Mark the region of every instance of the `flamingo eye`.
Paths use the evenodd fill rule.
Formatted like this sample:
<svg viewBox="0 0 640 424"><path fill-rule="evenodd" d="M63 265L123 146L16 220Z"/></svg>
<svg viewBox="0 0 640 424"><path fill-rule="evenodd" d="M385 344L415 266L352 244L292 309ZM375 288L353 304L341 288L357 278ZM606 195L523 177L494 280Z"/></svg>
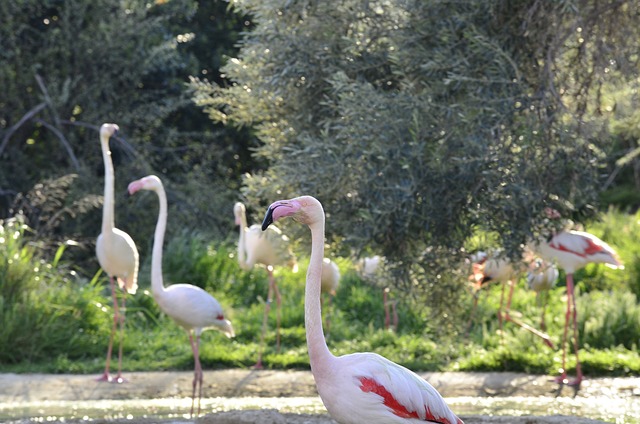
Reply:
<svg viewBox="0 0 640 424"><path fill-rule="evenodd" d="M219 320L224 320L224 315L222 314L220 314L216 316L216 319Z"/></svg>

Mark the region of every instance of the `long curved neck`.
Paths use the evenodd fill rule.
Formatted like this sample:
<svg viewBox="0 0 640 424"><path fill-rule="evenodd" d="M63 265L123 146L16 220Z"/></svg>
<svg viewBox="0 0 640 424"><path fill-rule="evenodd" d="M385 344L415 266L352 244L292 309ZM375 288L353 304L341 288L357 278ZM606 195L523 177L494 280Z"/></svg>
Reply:
<svg viewBox="0 0 640 424"><path fill-rule="evenodd" d="M104 234L110 232L115 227L114 220L114 170L109 147L109 137L101 137L101 144L105 171L104 188L103 213L102 224L102 233Z"/></svg>
<svg viewBox="0 0 640 424"><path fill-rule="evenodd" d="M241 269L247 269L248 267L246 261L246 237L247 221L245 212L240 214L239 235L238 248L237 252L238 256L238 261Z"/></svg>
<svg viewBox="0 0 640 424"><path fill-rule="evenodd" d="M154 297L161 296L165 290L163 283L162 267L163 245L166 228L167 218L167 201L166 194L163 188L159 188L156 192L159 200L159 209L158 218L154 235L154 240L152 252L151 279L152 290Z"/></svg>
<svg viewBox="0 0 640 424"><path fill-rule="evenodd" d="M316 378L329 372L331 367L331 362L335 357L330 353L323 333L321 307L321 286L322 264L324 256L324 218L320 221L310 225L312 241L311 254L307 272L305 294L305 323L307 344L312 372Z"/></svg>

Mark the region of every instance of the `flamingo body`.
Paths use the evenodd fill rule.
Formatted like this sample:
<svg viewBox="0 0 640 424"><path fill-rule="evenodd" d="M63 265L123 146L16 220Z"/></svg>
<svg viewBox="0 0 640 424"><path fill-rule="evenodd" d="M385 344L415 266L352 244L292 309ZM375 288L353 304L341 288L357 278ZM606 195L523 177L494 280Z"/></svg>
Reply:
<svg viewBox="0 0 640 424"><path fill-rule="evenodd" d="M154 191L157 195L159 200L159 212L154 237L151 271L151 282L153 297L162 311L187 331L191 345L195 362L192 398L191 416L193 413L196 390L199 386L198 399L198 415L200 411L200 401L202 394L203 373L199 357L199 350L200 336L203 330L211 328L219 330L228 337L234 337L234 331L231 322L225 318L222 308L217 300L202 288L189 284L176 284L165 287L163 282L162 267L162 256L163 244L167 221L167 198L161 181L157 176L151 175L138 180L131 182L128 187L129 194L133 194L140 190Z"/></svg>
<svg viewBox="0 0 640 424"><path fill-rule="evenodd" d="M112 328L108 346L105 370L98 381L114 381L120 383L125 381L121 376L122 350L122 340L124 328L124 312L120 312L125 306L125 299L119 306L114 280L116 280L119 287L132 295L137 291L137 281L139 265L139 255L134 241L127 233L115 227L114 209L115 205L114 186L114 170L109 145L109 141L119 128L116 124L104 123L100 129L100 139L105 171L104 194L103 212L101 232L96 240L96 256L101 267L109 277L114 307L114 315ZM120 334L118 360L118 371L115 380L110 375L110 364L114 337L118 323L120 328Z"/></svg>
<svg viewBox="0 0 640 424"><path fill-rule="evenodd" d="M624 268L615 251L606 243L597 237L587 232L577 231L569 230L571 231L563 231L553 236L549 242L542 242L538 244L538 252L544 257L549 260L556 261L561 268L568 274L572 274L590 263L602 263L614 269Z"/></svg>
<svg viewBox="0 0 640 424"><path fill-rule="evenodd" d="M321 292L326 293L332 296L336 294L340 279L340 272L337 264L328 258L324 258L322 266L321 285Z"/></svg>
<svg viewBox="0 0 640 424"><path fill-rule="evenodd" d="M531 290L532 290L537 294L551 290L555 285L559 276L559 271L555 264L545 262L537 258L530 266L530 269L527 274L527 284Z"/></svg>
<svg viewBox="0 0 640 424"><path fill-rule="evenodd" d="M271 223L283 217L290 217L309 226L311 231L312 245L305 290L305 328L311 368L320 397L333 419L342 424L410 423L427 422L446 424L462 424L461 420L451 411L439 393L426 381L413 372L374 353L357 353L336 357L328 349L322 327L320 298L322 267L324 251L324 211L319 201L309 195L293 199L274 202L268 209L262 228L266 229Z"/></svg>

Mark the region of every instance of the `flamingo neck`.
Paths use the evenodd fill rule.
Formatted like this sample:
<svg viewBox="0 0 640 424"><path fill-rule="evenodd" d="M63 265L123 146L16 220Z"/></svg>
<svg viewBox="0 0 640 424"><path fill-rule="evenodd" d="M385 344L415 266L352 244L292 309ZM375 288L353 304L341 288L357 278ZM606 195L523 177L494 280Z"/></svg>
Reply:
<svg viewBox="0 0 640 424"><path fill-rule="evenodd" d="M159 207L158 218L154 235L154 240L152 253L151 276L151 283L153 295L156 299L163 294L165 290L163 282L162 267L163 245L166 228L167 218L167 201L166 194L163 188L159 188L156 192L159 200Z"/></svg>
<svg viewBox="0 0 640 424"><path fill-rule="evenodd" d="M311 230L312 243L310 259L307 272L305 292L305 319L306 337L311 368L313 374L316 379L330 372L331 362L335 357L330 353L323 333L321 307L321 286L322 264L324 256L324 215L322 220L309 226Z"/></svg>
<svg viewBox="0 0 640 424"><path fill-rule="evenodd" d="M101 144L105 171L104 186L103 214L102 223L102 233L107 234L111 232L115 226L114 221L114 169L112 161L111 154L109 147L109 137L101 137Z"/></svg>
<svg viewBox="0 0 640 424"><path fill-rule="evenodd" d="M239 234L238 251L237 250L239 266L244 270L248 269L246 261L246 239L247 221L245 213L240 214Z"/></svg>

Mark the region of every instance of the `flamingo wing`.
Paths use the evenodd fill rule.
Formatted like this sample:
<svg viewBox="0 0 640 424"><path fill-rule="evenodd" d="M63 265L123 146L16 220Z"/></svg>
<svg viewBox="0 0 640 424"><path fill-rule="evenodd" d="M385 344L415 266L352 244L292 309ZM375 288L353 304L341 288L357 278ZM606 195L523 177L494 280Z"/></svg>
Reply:
<svg viewBox="0 0 640 424"><path fill-rule="evenodd" d="M605 263L615 268L622 267L622 264L618 258L616 252L606 243L592 234L578 231L565 231L554 236L549 245L558 251L572 254L582 259L586 262L596 262Z"/></svg>
<svg viewBox="0 0 640 424"><path fill-rule="evenodd" d="M370 396L376 396L383 406L396 417L408 419L415 419L426 422L446 424L462 424L461 420L452 412L436 389L424 379L408 369L374 353L354 354L366 357L366 367L356 367L356 380L361 392Z"/></svg>

